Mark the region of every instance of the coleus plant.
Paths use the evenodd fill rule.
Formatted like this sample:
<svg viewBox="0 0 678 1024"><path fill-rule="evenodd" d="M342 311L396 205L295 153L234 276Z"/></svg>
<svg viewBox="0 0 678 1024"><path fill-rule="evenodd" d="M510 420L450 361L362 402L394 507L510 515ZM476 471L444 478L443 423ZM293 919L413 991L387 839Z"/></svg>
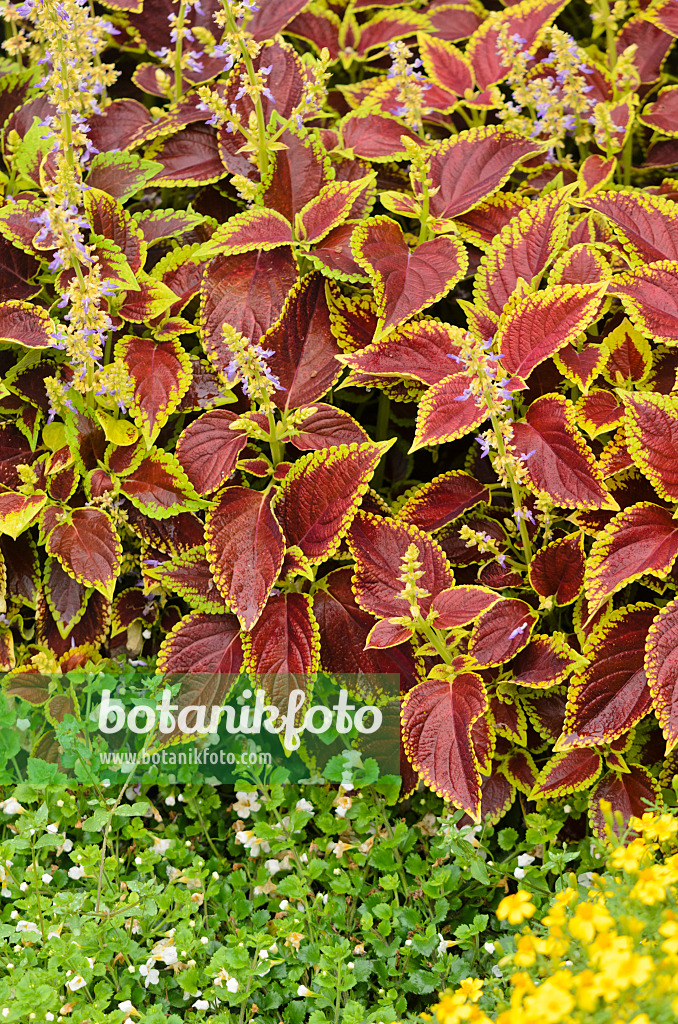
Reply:
<svg viewBox="0 0 678 1024"><path fill-rule="evenodd" d="M638 9L597 0L584 27L561 0L527 0L492 11L478 3L250 2L106 0L106 18L73 1L29 0L4 12L11 29L0 71L4 203L0 210L0 414L0 547L4 565L0 657L7 693L43 705L52 725L75 709L54 676L110 656L157 657L160 669L199 680L180 700L222 702L234 674L245 668L277 703L318 673L397 673L401 681L401 769L405 796L422 780L474 819L499 820L518 794L538 802L589 789L592 826L600 831L602 797L628 820L673 777L678 730L677 470L678 430L678 185L663 172L677 163L678 109L670 63L678 22L671 0L654 0ZM34 752L56 756L48 728Z"/></svg>

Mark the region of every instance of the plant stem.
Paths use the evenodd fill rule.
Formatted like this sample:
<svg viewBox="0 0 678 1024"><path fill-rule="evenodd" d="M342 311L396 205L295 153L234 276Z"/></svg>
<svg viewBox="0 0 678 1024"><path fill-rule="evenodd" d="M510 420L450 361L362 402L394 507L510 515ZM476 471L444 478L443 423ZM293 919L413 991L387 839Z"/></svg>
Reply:
<svg viewBox="0 0 678 1024"><path fill-rule="evenodd" d="M390 398L382 391L379 395L376 430L376 441L382 441L387 438L388 432L390 413ZM382 485L385 469L384 458L382 457L374 475L373 482L374 487L377 491Z"/></svg>
<svg viewBox="0 0 678 1024"><path fill-rule="evenodd" d="M514 506L517 510L521 508L521 496L519 487L515 479L513 471L510 466L506 465L506 451L499 423L495 414L491 414L491 420L492 426L496 439L498 452L506 467L506 472L511 489ZM532 561L532 550L525 520L521 517L519 521L519 530L526 561L527 565Z"/></svg>
<svg viewBox="0 0 678 1024"><path fill-rule="evenodd" d="M176 36L174 60L174 87L173 94L175 103L179 103L183 94L182 69L182 55L183 33L186 11L186 5L185 0L181 0L179 12L176 27Z"/></svg>
<svg viewBox="0 0 678 1024"><path fill-rule="evenodd" d="M267 413L269 430L269 441L272 460L274 467L278 465L282 459L283 450L279 441L276 435L276 425L273 411L269 409Z"/></svg>

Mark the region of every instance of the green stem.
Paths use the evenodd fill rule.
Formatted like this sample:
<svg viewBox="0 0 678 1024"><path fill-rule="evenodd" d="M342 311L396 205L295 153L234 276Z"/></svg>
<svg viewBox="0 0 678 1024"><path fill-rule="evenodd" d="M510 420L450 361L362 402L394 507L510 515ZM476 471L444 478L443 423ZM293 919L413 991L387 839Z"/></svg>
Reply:
<svg viewBox="0 0 678 1024"><path fill-rule="evenodd" d="M269 409L267 414L269 430L269 441L273 465L276 467L282 460L283 451L281 445L276 436L276 425L273 411Z"/></svg>
<svg viewBox="0 0 678 1024"><path fill-rule="evenodd" d="M423 169L422 186L422 210L420 220L420 224L419 243L420 245L428 239L430 235L428 223L430 202L429 189L429 181Z"/></svg>
<svg viewBox="0 0 678 1024"><path fill-rule="evenodd" d="M376 430L376 441L381 441L387 439L390 414L390 399L384 392L380 392L378 406ZM373 480L373 486L377 491L382 486L385 469L384 457L382 457L375 472Z"/></svg>
<svg viewBox="0 0 678 1024"><path fill-rule="evenodd" d="M176 28L176 38L174 60L174 88L173 92L175 104L179 103L183 94L182 67L182 55L183 33L186 10L186 5L185 0L181 0L178 18Z"/></svg>
<svg viewBox="0 0 678 1024"><path fill-rule="evenodd" d="M427 639L446 664L451 664L453 659L452 654L448 647L441 633L428 623L420 614L417 624L418 628L423 632Z"/></svg>
<svg viewBox="0 0 678 1024"><path fill-rule="evenodd" d="M241 56L256 97L253 101L257 120L259 168L262 177L268 170L269 162L268 157L266 133L266 125L259 87L252 60L245 39L239 38L239 47ZM241 34L235 23L229 2L225 6L228 31L237 36Z"/></svg>
<svg viewBox="0 0 678 1024"><path fill-rule="evenodd" d="M624 186L629 186L631 182L633 145L633 133L630 131L624 146L622 154L623 178L622 178Z"/></svg>
<svg viewBox="0 0 678 1024"><path fill-rule="evenodd" d="M491 414L491 421L493 430L496 438L498 451L501 458L506 466L506 471L510 486L514 505L514 508L519 509L522 507L520 489L515 479L512 469L506 463L506 451L499 423L495 414ZM519 523L519 530L527 565L532 561L532 550L525 520L521 517Z"/></svg>
<svg viewBox="0 0 678 1024"><path fill-rule="evenodd" d="M32 864L35 881L35 891L38 915L43 944L46 940L46 935L39 890L40 884L38 873L38 869L35 850L35 841L34 836L31 836L31 850Z"/></svg>

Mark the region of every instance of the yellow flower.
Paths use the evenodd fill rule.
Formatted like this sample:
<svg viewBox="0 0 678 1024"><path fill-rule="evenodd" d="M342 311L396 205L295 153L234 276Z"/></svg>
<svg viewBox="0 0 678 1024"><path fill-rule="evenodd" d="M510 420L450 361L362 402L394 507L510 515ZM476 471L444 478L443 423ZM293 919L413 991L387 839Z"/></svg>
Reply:
<svg viewBox="0 0 678 1024"><path fill-rule="evenodd" d="M662 950L671 956L678 956L678 920L675 919L673 913L660 927L658 930L661 935L666 937L666 941L663 942L661 946Z"/></svg>
<svg viewBox="0 0 678 1024"><path fill-rule="evenodd" d="M531 918L534 914L536 910L529 893L519 889L515 894L504 897L501 901L497 909L496 915L499 920L508 920L509 924L517 925L521 924L525 920Z"/></svg>
<svg viewBox="0 0 678 1024"><path fill-rule="evenodd" d="M670 840L678 831L678 820L670 814L666 814L656 815L649 812L645 812L640 819L635 817L631 819L630 824L634 830L642 832L648 839L663 842Z"/></svg>
<svg viewBox="0 0 678 1024"><path fill-rule="evenodd" d="M621 869L627 873L636 873L639 869L641 862L648 852L648 848L643 839L638 838L627 846L621 846L614 850L611 855L611 860L614 866Z"/></svg>
<svg viewBox="0 0 678 1024"><path fill-rule="evenodd" d="M665 888L675 880L675 873L670 866L656 864L640 871L637 880L630 893L631 897L639 900L650 907L658 902L664 901L666 895Z"/></svg>
<svg viewBox="0 0 678 1024"><path fill-rule="evenodd" d="M517 942L516 952L514 955L513 960L516 965L522 967L528 967L534 964L536 960L535 945L536 945L534 936L530 933L520 937Z"/></svg>
<svg viewBox="0 0 678 1024"><path fill-rule="evenodd" d="M576 999L578 1007L588 1013L594 1012L599 998L603 997L606 991L609 987L609 983L605 980L604 976L595 973L591 970L587 969L578 974L575 979L576 993Z"/></svg>
<svg viewBox="0 0 678 1024"><path fill-rule="evenodd" d="M482 993L483 981L475 978L467 977L460 982L458 988L461 993L463 993L466 998L475 1003L479 1000Z"/></svg>
<svg viewBox="0 0 678 1024"><path fill-rule="evenodd" d="M596 933L607 932L612 926L613 922L608 912L599 904L584 902L579 904L572 919L569 923L569 930L573 937L578 939L587 945L591 943L595 937Z"/></svg>
<svg viewBox="0 0 678 1024"><path fill-rule="evenodd" d="M543 982L534 993L526 998L524 1006L526 1014L532 1015L543 1024L557 1024L565 1018L575 1006L574 1000L570 993L566 991L552 978Z"/></svg>

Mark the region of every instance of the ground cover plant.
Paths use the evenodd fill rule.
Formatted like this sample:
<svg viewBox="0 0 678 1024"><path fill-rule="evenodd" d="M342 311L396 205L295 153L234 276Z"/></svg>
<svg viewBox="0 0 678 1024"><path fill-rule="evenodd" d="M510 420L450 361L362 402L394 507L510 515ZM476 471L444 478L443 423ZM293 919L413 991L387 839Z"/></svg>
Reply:
<svg viewBox="0 0 678 1024"><path fill-rule="evenodd" d="M55 904L74 936L110 923L121 945L115 969L65 960L87 990L64 1016L127 1015L155 981L152 963L137 990L111 974L134 966L135 918L109 899L113 889L142 894L145 937L249 883L249 899L225 921L235 946L217 965L238 987L194 998L198 959L158 995L160 1014L237 1014L240 1023L279 1008L285 1024L303 1020L317 998L315 1022L424 1011L417 998L457 982L477 963L497 896L471 842L453 847L454 872L471 871L473 900L423 888L440 855L418 845L412 809L424 798L434 818L454 810L460 830L479 826L497 848L543 862L542 897L565 889L567 856L590 871L590 840L625 836L650 805L672 798L678 736L678 476L678 285L676 0L500 3L278 2L27 0L2 6L6 34L0 66L0 566L1 738L9 860L27 856L27 957L50 950L40 893L39 851L56 849L63 806L84 831L82 875L53 861L41 873L93 884ZM79 776L76 790L63 780L91 739L84 675L128 681L130 665L145 685L158 674L194 680L176 695L178 706L223 702L242 671L281 707L299 687L310 699L319 674L399 677L401 700L390 704L385 741L400 750L400 789L366 758L334 776L313 775L324 806L312 828L331 835L353 766L364 773L356 836L383 830L385 903L366 890L333 925L345 942L325 977L293 969L270 1007L260 1000L237 933L245 918L278 942L268 875L191 894L180 912L160 884L116 873L120 855L134 863L159 793L175 783L150 770L137 781L140 808ZM181 779L208 849L190 849L176 869L192 880L234 840L212 794ZM352 1012L346 982L354 925L378 906L373 982L366 972ZM400 999L402 929L418 934L415 988ZM296 849L294 805L286 804L285 847L272 834L249 833L240 844ZM291 797L291 781L248 781L267 798L265 816ZM420 891L433 901L422 939L412 916ZM430 957L449 940L462 950L456 965ZM221 928L204 910L208 945ZM487 1010L460 1002L460 1020ZM307 994L291 1009L292 981ZM311 911L290 882L290 902ZM5 939L18 929L7 910Z"/></svg>

